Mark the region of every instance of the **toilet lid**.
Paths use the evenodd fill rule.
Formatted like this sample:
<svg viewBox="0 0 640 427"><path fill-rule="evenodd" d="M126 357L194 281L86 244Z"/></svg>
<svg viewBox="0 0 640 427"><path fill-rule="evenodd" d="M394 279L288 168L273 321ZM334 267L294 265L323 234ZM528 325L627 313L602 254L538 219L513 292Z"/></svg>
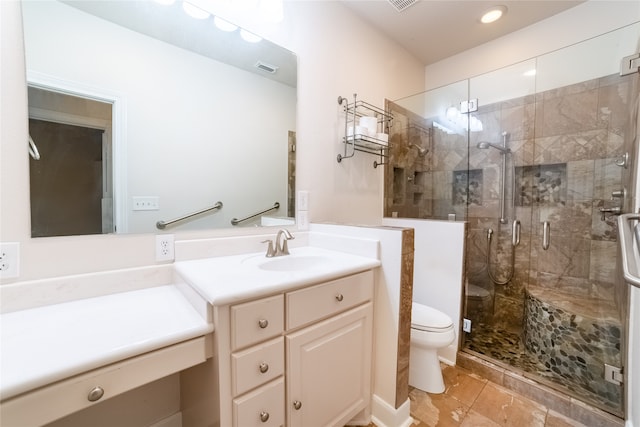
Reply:
<svg viewBox="0 0 640 427"><path fill-rule="evenodd" d="M442 332L452 327L453 323L450 317L444 313L431 307L417 303L412 303L412 316L411 327L417 329L425 331Z"/></svg>

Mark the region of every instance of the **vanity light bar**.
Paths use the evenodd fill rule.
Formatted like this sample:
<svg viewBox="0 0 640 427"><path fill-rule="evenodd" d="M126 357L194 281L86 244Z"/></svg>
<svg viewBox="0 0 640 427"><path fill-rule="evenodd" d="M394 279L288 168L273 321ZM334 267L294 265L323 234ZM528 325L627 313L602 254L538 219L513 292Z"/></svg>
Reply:
<svg viewBox="0 0 640 427"><path fill-rule="evenodd" d="M255 67L263 71L265 71L269 73L274 74L276 73L279 67L260 61L256 61Z"/></svg>

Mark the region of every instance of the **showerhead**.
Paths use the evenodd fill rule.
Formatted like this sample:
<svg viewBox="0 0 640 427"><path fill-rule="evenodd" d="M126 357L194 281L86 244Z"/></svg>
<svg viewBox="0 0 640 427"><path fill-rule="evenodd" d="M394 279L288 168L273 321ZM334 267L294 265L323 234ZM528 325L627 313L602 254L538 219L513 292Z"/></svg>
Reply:
<svg viewBox="0 0 640 427"><path fill-rule="evenodd" d="M477 148L482 149L494 148L498 150L503 154L508 154L512 151L508 148L499 146L499 145L484 141L482 141L477 144Z"/></svg>

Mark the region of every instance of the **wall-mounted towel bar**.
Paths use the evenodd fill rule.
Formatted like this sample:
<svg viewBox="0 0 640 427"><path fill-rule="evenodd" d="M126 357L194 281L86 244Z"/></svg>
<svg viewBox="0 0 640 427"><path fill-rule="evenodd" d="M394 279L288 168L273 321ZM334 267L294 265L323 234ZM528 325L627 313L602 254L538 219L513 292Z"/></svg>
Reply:
<svg viewBox="0 0 640 427"><path fill-rule="evenodd" d="M168 226L180 221L182 221L209 211L214 210L221 209L223 206L223 202L219 201L214 204L216 205L198 211L193 213L182 216L169 221L159 221L156 223L156 227L161 230L166 228Z"/></svg>
<svg viewBox="0 0 640 427"><path fill-rule="evenodd" d="M254 214L241 219L234 218L231 220L231 224L235 226L242 222L243 222L250 219L268 212L272 210L277 210L280 206L279 202L275 202L273 206L267 209Z"/></svg>

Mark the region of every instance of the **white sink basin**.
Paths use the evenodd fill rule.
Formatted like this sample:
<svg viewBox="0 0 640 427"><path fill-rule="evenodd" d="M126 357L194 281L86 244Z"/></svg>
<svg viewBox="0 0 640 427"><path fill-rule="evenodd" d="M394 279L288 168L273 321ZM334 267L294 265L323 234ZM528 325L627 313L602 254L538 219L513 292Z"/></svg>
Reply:
<svg viewBox="0 0 640 427"><path fill-rule="evenodd" d="M272 258L268 258L263 255L252 256L243 260L242 263L248 265L254 266L261 270L285 272L312 269L331 263L331 259L325 256L313 255L295 255L291 254Z"/></svg>
<svg viewBox="0 0 640 427"><path fill-rule="evenodd" d="M295 256L289 255L276 258L267 258L267 260L259 264L258 263L258 268L270 271L292 271L306 269L315 268L331 261L327 258L322 256Z"/></svg>
<svg viewBox="0 0 640 427"><path fill-rule="evenodd" d="M309 246L290 249L291 255L267 258L265 252L217 257L178 262L175 265L176 271L186 282L192 286L213 305L223 305L278 292L285 291L301 286L330 280L347 275L356 273L380 266L380 261L376 258L371 258Z"/></svg>

